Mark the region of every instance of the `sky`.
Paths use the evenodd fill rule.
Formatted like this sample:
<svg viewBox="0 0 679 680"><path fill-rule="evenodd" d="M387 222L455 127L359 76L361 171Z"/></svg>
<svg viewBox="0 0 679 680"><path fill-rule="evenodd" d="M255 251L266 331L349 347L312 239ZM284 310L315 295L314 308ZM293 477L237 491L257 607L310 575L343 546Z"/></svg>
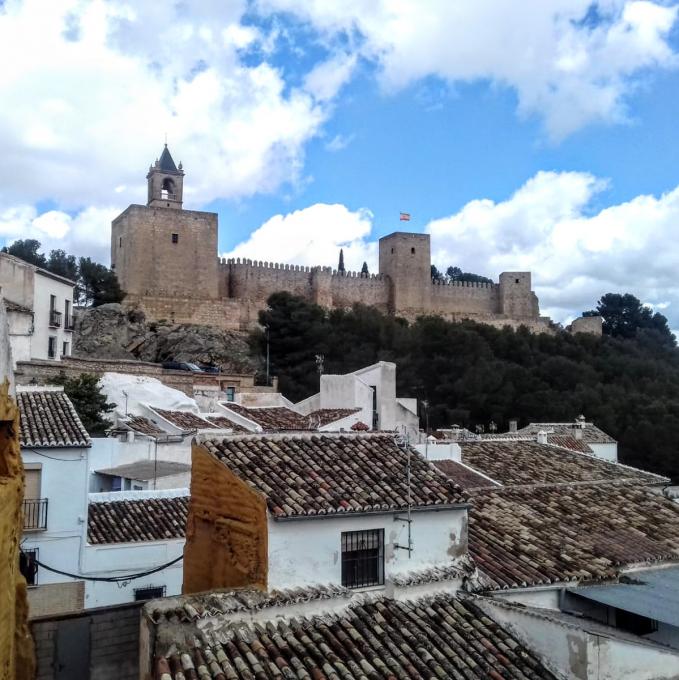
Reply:
<svg viewBox="0 0 679 680"><path fill-rule="evenodd" d="M672 329L679 329L679 131L679 5L659 0L455 0L176 0L162 3L139 0L0 0L0 203L0 243L35 237L48 249L59 248L109 264L110 220L130 204L146 202L146 173L167 142L176 162L184 165L184 207L218 212L220 256L335 267L342 247L347 269L377 268L377 239L395 230L431 233L432 261L442 270L451 265L496 279L501 271L529 270L544 313L563 323L592 308L606 292L630 292L669 318ZM411 213L411 222L399 222L400 211Z"/></svg>

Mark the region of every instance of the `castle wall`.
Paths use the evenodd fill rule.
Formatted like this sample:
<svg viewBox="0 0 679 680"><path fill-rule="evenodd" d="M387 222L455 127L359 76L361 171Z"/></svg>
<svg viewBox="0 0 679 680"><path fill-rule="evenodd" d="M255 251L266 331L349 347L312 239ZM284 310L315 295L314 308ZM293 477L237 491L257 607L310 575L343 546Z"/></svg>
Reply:
<svg viewBox="0 0 679 680"><path fill-rule="evenodd" d="M431 302L428 313L444 315L448 314L467 315L493 315L499 313L499 286L495 284L456 281L448 283L433 282L431 289Z"/></svg>
<svg viewBox="0 0 679 680"><path fill-rule="evenodd" d="M330 306L337 308L350 308L353 304L358 303L375 307L385 314L388 310L389 298L389 283L387 278L381 275L362 275L353 271L342 274L334 272L330 278Z"/></svg>
<svg viewBox="0 0 679 680"><path fill-rule="evenodd" d="M122 288L131 296L181 297L202 299L207 298L215 299L218 293L217 260L217 215L213 213L131 205L112 222L111 261Z"/></svg>

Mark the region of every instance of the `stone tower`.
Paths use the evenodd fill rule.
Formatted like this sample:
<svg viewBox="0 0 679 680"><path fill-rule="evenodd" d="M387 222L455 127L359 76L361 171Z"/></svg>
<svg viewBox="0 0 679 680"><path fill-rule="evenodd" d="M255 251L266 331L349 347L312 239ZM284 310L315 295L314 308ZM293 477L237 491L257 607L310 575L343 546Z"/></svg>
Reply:
<svg viewBox="0 0 679 680"><path fill-rule="evenodd" d="M379 239L379 273L389 277L390 290L389 295L389 308L392 313L408 316L414 316L430 309L431 299L431 269L430 238L428 234L421 234L401 232L396 232Z"/></svg>
<svg viewBox="0 0 679 680"><path fill-rule="evenodd" d="M159 159L156 159L155 164L151 165L147 174L148 190L148 197L147 206L152 207L161 207L181 209L183 200L183 180L184 174L181 162L177 168L166 143Z"/></svg>
<svg viewBox="0 0 679 680"><path fill-rule="evenodd" d="M183 209L183 184L184 174L181 164L177 168L166 144L160 157L148 172L148 202L146 206L132 204L112 222L111 243L111 262L129 303L139 303L153 318L184 319L191 315L181 312L181 308L195 309L198 301L214 300L219 296L218 271L218 227L217 214Z"/></svg>

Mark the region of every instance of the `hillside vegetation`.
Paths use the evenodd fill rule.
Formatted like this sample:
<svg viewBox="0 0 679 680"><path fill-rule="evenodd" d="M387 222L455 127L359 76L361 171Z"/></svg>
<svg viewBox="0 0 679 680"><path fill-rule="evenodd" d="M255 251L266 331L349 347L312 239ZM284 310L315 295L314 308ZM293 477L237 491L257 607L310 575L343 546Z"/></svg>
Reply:
<svg viewBox="0 0 679 680"><path fill-rule="evenodd" d="M260 313L260 323L268 328L272 375L278 375L281 391L294 402L318 391L317 355L323 355L323 370L327 373L346 373L380 360L396 361L398 394L428 401L429 428L462 425L474 429L477 424L487 426L492 419L503 432L511 418L518 418L521 427L532 421L571 421L581 413L618 440L621 461L679 479L677 447L679 440L679 351L663 317L642 306L634 296L607 295L601 299L598 310L604 318L604 336L531 334L526 330L499 329L471 322L451 323L437 317L423 317L413 324L377 313L372 307L356 306L351 311L328 311L286 293L275 293L269 300L269 310ZM255 352L264 357L267 332L256 332L250 338ZM425 425L425 413L421 412L421 425Z"/></svg>

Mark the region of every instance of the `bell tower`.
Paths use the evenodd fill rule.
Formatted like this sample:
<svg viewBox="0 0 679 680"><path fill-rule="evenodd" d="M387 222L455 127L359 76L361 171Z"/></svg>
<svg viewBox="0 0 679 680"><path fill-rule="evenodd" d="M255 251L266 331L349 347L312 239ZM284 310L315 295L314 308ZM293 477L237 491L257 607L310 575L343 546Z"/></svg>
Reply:
<svg viewBox="0 0 679 680"><path fill-rule="evenodd" d="M177 209L182 209L183 195L183 180L184 174L181 162L177 168L166 143L161 155L149 169L147 176L148 186L148 207L157 207Z"/></svg>

